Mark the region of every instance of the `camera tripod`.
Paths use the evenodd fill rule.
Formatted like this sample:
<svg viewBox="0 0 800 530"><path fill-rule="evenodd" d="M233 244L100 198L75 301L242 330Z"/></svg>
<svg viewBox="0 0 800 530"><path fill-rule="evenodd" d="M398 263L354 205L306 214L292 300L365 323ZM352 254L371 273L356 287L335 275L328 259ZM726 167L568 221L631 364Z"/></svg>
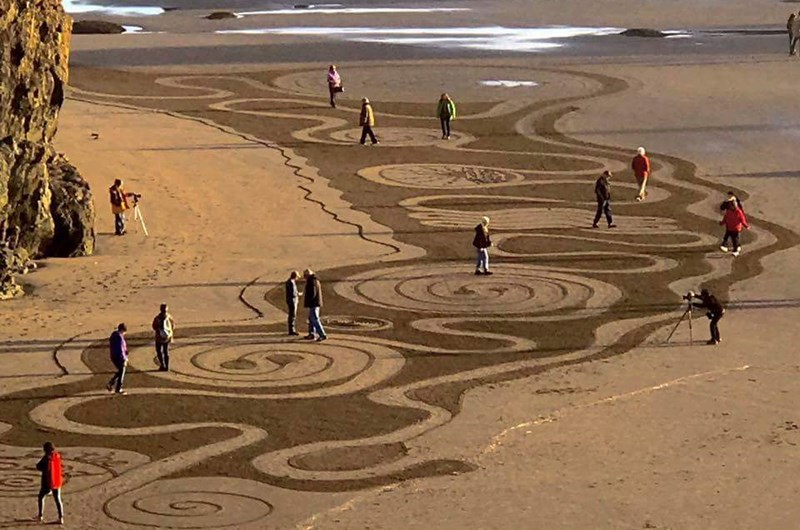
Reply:
<svg viewBox="0 0 800 530"><path fill-rule="evenodd" d="M138 203L139 203L138 199L134 199L134 205L133 209L134 217L134 221L138 220L141 226L145 236L149 235Z"/></svg>
<svg viewBox="0 0 800 530"><path fill-rule="evenodd" d="M692 309L693 309L691 300L687 300L688 306L668 336L665 341L665 343L669 343L670 340L678 328L681 323L688 315L689 329L690 346L694 345L693 344L693 337L692 314Z"/></svg>

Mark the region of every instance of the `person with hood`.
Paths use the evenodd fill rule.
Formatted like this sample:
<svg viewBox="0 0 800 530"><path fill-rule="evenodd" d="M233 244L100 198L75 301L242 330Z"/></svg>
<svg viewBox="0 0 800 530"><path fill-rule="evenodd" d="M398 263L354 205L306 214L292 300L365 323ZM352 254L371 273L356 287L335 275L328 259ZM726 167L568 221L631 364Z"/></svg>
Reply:
<svg viewBox="0 0 800 530"><path fill-rule="evenodd" d="M174 332L175 326L173 318L168 312L168 308L167 304L161 304L159 313L153 318L152 327L155 333L155 343L156 355L159 365L159 371L169 371L169 347L174 337Z"/></svg>
<svg viewBox="0 0 800 530"><path fill-rule="evenodd" d="M337 94L344 91L340 75L337 70L336 65L330 64L327 76L327 83L329 88L330 104L332 108L336 108L335 98Z"/></svg>
<svg viewBox="0 0 800 530"><path fill-rule="evenodd" d="M128 359L128 349L125 337L127 329L125 323L120 323L117 328L111 335L109 339L110 351L110 358L117 371L109 381L106 387L109 392L115 390L117 394L125 394L123 387L124 380Z"/></svg>
<svg viewBox="0 0 800 530"><path fill-rule="evenodd" d="M736 206L736 201L732 200L728 202L727 210L719 224L724 225L726 229L720 249L724 252L731 250L726 246L729 238L732 244L733 256L737 256L741 253L741 248L739 240L741 231L745 228L749 229L750 227L743 211Z"/></svg>
<svg viewBox="0 0 800 530"><path fill-rule="evenodd" d="M304 296L304 307L309 310L309 333L305 338L309 340L315 340L319 342L326 340L327 336L320 320L320 309L323 303L321 285L314 272L310 269L306 269L303 274L306 281Z"/></svg>
<svg viewBox="0 0 800 530"><path fill-rule="evenodd" d="M298 291L296 282L299 276L298 271L291 271L289 278L284 284L285 290L285 298L287 306L288 318L288 335L293 336L299 335L296 328L296 320L299 298L303 293Z"/></svg>
<svg viewBox="0 0 800 530"><path fill-rule="evenodd" d="M454 102L447 93L443 93L440 98L437 108L437 117L440 119L442 132L442 139L450 139L450 134L451 130L450 125L451 120L456 120L456 107Z"/></svg>
<svg viewBox="0 0 800 530"><path fill-rule="evenodd" d="M361 145L365 145L367 136L368 134L373 145L379 144L379 142L371 128L375 125L375 119L373 109L368 98L364 97L362 100L362 105L359 122L362 127L362 134L360 140Z"/></svg>
<svg viewBox="0 0 800 530"><path fill-rule="evenodd" d="M708 310L706 314L710 321L710 331L711 337L706 343L710 345L720 344L721 340L718 324L724 314L724 308L717 298L706 289L702 289L699 296L693 292L689 291L689 301L693 308L700 308ZM692 301L699 298L699 303Z"/></svg>
<svg viewBox="0 0 800 530"><path fill-rule="evenodd" d="M55 502L58 515L58 525L64 525L64 514L61 493L63 482L62 462L61 455L55 449L53 444L49 441L43 444L44 455L36 465L36 469L41 472L41 483L39 492L37 497L38 503L38 519L40 523L44 523L44 499L48 494L52 494Z"/></svg>
<svg viewBox="0 0 800 530"><path fill-rule="evenodd" d="M597 228L601 215L605 214L609 229L617 227L613 222L611 210L611 186L609 181L612 177L612 173L607 170L596 180L595 190L597 205L597 209L592 228Z"/></svg>
<svg viewBox="0 0 800 530"><path fill-rule="evenodd" d="M130 205L128 201L128 197L134 197L135 193L128 193L123 190L123 182L119 179L115 179L114 184L109 188L111 208L115 218L115 235L121 236L126 233L125 222L126 224L125 211L129 209Z"/></svg>
<svg viewBox="0 0 800 530"><path fill-rule="evenodd" d="M488 249L492 244L489 233L489 217L484 216L475 228L475 235L473 241L473 245L477 251L477 255L475 275L491 275L494 273L489 270L489 258Z"/></svg>
<svg viewBox="0 0 800 530"><path fill-rule="evenodd" d="M639 147L635 156L632 161L631 165L639 190L636 200L641 201L645 199L647 195L646 188L648 179L651 169L650 160L646 155L646 151L644 147Z"/></svg>

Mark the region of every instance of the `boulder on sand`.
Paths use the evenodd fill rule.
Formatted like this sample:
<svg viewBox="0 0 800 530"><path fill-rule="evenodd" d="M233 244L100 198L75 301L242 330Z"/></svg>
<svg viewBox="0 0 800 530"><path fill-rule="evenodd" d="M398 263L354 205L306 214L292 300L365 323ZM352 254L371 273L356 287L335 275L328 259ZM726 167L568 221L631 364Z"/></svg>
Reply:
<svg viewBox="0 0 800 530"><path fill-rule="evenodd" d="M124 33L126 29L121 25L113 22L98 20L82 20L78 21L74 21L72 34L117 34Z"/></svg>
<svg viewBox="0 0 800 530"><path fill-rule="evenodd" d="M658 30L646 28L631 28L624 31L619 34L625 36L631 37L652 38L663 38L668 35L663 32Z"/></svg>

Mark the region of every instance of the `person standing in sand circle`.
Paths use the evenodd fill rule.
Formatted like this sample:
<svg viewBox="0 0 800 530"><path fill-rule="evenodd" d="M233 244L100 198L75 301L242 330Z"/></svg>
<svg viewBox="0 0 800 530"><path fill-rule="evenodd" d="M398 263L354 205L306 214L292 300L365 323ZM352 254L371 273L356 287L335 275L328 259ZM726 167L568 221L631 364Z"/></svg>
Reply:
<svg viewBox="0 0 800 530"><path fill-rule="evenodd" d="M489 270L489 258L488 249L492 244L489 233L489 217L484 216L475 228L475 234L472 245L476 248L477 254L475 275L491 275L494 273Z"/></svg>
<svg viewBox="0 0 800 530"><path fill-rule="evenodd" d="M120 323L117 328L111 335L109 339L110 355L111 360L116 369L116 373L112 377L107 384L106 387L109 392L115 390L117 394L125 394L123 387L125 374L128 361L128 349L125 335L127 328L124 323Z"/></svg>
<svg viewBox="0 0 800 530"><path fill-rule="evenodd" d="M336 108L336 95L344 91L340 75L337 70L336 65L330 64L327 76L327 80L330 98L330 104L332 108Z"/></svg>
<svg viewBox="0 0 800 530"><path fill-rule="evenodd" d="M57 524L64 525L64 515L61 494L61 489L63 484L62 463L61 455L55 449L53 444L49 441L43 444L44 455L36 465L37 470L41 472L41 483L40 490L37 497L38 505L38 522L44 523L44 499L48 494L52 494L54 499L58 515L58 519Z"/></svg>
<svg viewBox="0 0 800 530"><path fill-rule="evenodd" d="M303 274L306 281L304 296L304 307L309 310L309 333L305 338L309 340L315 340L319 342L326 340L327 336L320 320L320 309L322 306L322 297L321 284L314 272L310 269L306 269Z"/></svg>
<svg viewBox="0 0 800 530"><path fill-rule="evenodd" d="M368 98L364 97L362 100L362 105L359 122L362 127L362 132L360 140L360 145L365 145L367 134L369 136L373 145L380 144L372 129L375 124L374 112L372 107Z"/></svg>
<svg viewBox="0 0 800 530"><path fill-rule="evenodd" d="M595 191L597 204L597 208L592 228L597 228L602 214L605 214L609 229L617 227L613 223L611 209L611 186L609 181L612 177L612 173L607 170L596 180Z"/></svg>
<svg viewBox="0 0 800 530"><path fill-rule="evenodd" d="M650 160L646 155L646 151L644 147L639 147L635 156L632 161L631 166L634 173L639 191L636 200L641 201L645 199L647 195L646 186L651 170Z"/></svg>
<svg viewBox="0 0 800 530"><path fill-rule="evenodd" d="M159 371L169 371L169 347L173 340L175 327L173 318L168 312L167 304L161 304L159 313L154 318L152 324L152 328L155 334L155 344L156 356L159 366Z"/></svg>
<svg viewBox="0 0 800 530"><path fill-rule="evenodd" d="M299 276L298 271L292 271L288 279L284 284L285 290L285 300L287 305L288 321L288 335L295 336L299 335L296 328L296 321L299 298L303 293L298 291L296 282Z"/></svg>
<svg viewBox="0 0 800 530"><path fill-rule="evenodd" d="M456 107L454 102L447 93L443 93L441 96L437 106L437 117L440 119L442 132L442 139L450 139L450 133L451 131L450 122L456 119Z"/></svg>

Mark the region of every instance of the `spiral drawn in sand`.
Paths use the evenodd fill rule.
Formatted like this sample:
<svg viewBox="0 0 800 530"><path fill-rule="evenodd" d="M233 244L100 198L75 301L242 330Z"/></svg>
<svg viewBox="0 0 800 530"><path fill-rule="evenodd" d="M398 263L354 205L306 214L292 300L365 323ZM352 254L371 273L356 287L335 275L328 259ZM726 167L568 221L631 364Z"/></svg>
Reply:
<svg viewBox="0 0 800 530"><path fill-rule="evenodd" d="M138 453L100 448L69 447L60 450L64 460L63 473L70 492L77 492L91 488L109 480L119 473L148 462L149 458ZM42 455L41 449L6 446L0 446L0 497L27 497L36 494L40 488L41 476L35 467Z"/></svg>
<svg viewBox="0 0 800 530"><path fill-rule="evenodd" d="M525 176L516 170L471 165L451 164L398 164L394 165L364 168L358 172L359 176L380 184L403 187L431 189L454 189L480 188L519 185L525 181Z"/></svg>
<svg viewBox="0 0 800 530"><path fill-rule="evenodd" d="M264 496L265 487L258 482L228 477L198 477L155 481L143 487L123 494L109 501L104 510L116 521L139 526L186 529L239 527L263 519L272 512L273 507Z"/></svg>
<svg viewBox="0 0 800 530"><path fill-rule="evenodd" d="M381 143L390 146L417 147L424 147L446 142L450 145L460 145L474 141L475 137L463 132L453 132L449 140L443 140L440 133L437 129L413 128L375 127L374 131ZM359 142L362 132L361 128L334 131L330 134L330 138L337 141L350 143Z"/></svg>
<svg viewBox="0 0 800 530"><path fill-rule="evenodd" d="M550 207L534 203L556 203L551 199L514 198L510 200L521 204L518 208L488 209L478 211L464 210L447 207L447 201L454 203L465 200L474 201L481 199L497 201L497 197L451 195L414 197L401 201L400 205L410 210L409 216L420 221L424 225L448 228L473 228L482 214L491 217L492 227L499 230L529 230L590 228L594 212L583 209L558 207ZM668 233L673 234L679 231L678 223L673 219L650 216L634 216L614 215L615 222L621 227L616 233L626 232L635 233ZM439 202L443 206L427 206L432 202Z"/></svg>
<svg viewBox="0 0 800 530"><path fill-rule="evenodd" d="M269 390L275 396L294 396L299 392L315 390L323 394L347 393L369 387L395 374L402 368L404 361L402 355L386 347L371 342L362 337L335 336L322 343L288 339L282 334L229 336L222 338L191 338L176 344L172 351L170 373L166 375L161 373L155 375L188 383L253 390ZM130 356L138 369L153 369L148 363L151 356L134 354Z"/></svg>
<svg viewBox="0 0 800 530"><path fill-rule="evenodd" d="M478 276L450 264L433 264L365 271L335 285L336 292L349 299L363 304L398 310L438 313L477 314L520 314L541 313L570 308L595 308L610 305L621 297L620 291L610 284L581 276L555 272L534 266L506 264L492 276Z"/></svg>

